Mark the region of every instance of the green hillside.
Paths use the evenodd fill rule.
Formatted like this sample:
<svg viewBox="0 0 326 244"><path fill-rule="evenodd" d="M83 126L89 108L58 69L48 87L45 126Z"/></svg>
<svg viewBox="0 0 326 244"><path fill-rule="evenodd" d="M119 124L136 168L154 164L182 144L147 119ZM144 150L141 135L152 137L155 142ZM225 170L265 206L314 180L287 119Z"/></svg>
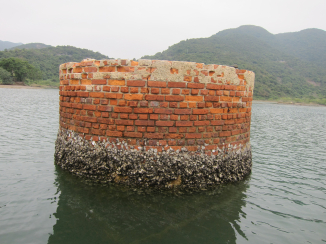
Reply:
<svg viewBox="0 0 326 244"><path fill-rule="evenodd" d="M29 44L24 44L10 48L11 50L16 49L40 49L44 48L51 47L51 45L47 45L42 43L27 43Z"/></svg>
<svg viewBox="0 0 326 244"><path fill-rule="evenodd" d="M0 39L0 51L4 51L3 50L11 48L17 46L24 44L22 43L15 43L7 41L1 41Z"/></svg>
<svg viewBox="0 0 326 244"><path fill-rule="evenodd" d="M289 33L274 35L260 27L254 26L242 26L235 29L230 29L222 31L208 38L192 39L180 42L170 47L164 51L151 56L144 56L143 58L153 59L202 62L208 64L217 64L232 65L237 64L239 68L251 70L256 73L256 78L254 94L255 99L278 99L284 97L300 100L322 103L326 103L326 72L324 62L326 55L325 47L326 39L325 31L315 29L307 30L296 33Z"/></svg>
<svg viewBox="0 0 326 244"><path fill-rule="evenodd" d="M59 65L68 62L79 61L86 58L103 59L108 58L108 57L97 52L94 52L86 49L82 49L70 46L59 46L55 47L51 46L45 47L45 44L40 45L39 43L22 45L23 49L17 48L17 47L11 50L4 51L0 51L0 59L10 58L12 57L21 59L28 62L41 72L43 80L49 80L53 82L59 82L58 73Z"/></svg>

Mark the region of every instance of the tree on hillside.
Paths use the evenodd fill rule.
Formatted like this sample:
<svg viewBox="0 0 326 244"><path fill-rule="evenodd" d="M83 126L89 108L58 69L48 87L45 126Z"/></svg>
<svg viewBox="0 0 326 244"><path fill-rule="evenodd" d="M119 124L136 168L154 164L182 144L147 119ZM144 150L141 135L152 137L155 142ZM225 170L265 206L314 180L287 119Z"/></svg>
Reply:
<svg viewBox="0 0 326 244"><path fill-rule="evenodd" d="M0 83L5 84L12 84L13 82L11 74L6 70L0 67Z"/></svg>
<svg viewBox="0 0 326 244"><path fill-rule="evenodd" d="M13 78L17 81L21 81L23 82L27 79L35 80L41 78L41 74L39 70L26 61L19 58L5 58L0 60L0 67L1 67L10 73Z"/></svg>

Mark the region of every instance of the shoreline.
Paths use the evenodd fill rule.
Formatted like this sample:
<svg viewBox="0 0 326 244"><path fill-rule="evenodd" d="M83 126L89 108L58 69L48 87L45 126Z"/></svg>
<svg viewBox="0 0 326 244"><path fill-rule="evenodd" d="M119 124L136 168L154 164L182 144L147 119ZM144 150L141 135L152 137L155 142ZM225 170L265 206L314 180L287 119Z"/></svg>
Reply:
<svg viewBox="0 0 326 244"><path fill-rule="evenodd" d="M1 88L6 89L58 89L57 87L45 86L40 86L42 85L37 86L33 86L19 85L4 85L0 84L0 90Z"/></svg>
<svg viewBox="0 0 326 244"><path fill-rule="evenodd" d="M280 101L264 100L257 100L253 99L253 103L257 103L255 104L262 103L266 103L279 104L286 105L303 106L312 106L321 107L325 107L326 105L314 103L308 103L292 102L284 102Z"/></svg>
<svg viewBox="0 0 326 244"><path fill-rule="evenodd" d="M289 102L285 102L269 100L255 100L254 98L253 103L263 103L282 104L286 105L305 106L312 106L325 107L326 105L319 104L315 103L303 103ZM0 90L1 88L6 89L58 89L58 87L45 86L37 85L33 86L19 85L1 85L0 83Z"/></svg>

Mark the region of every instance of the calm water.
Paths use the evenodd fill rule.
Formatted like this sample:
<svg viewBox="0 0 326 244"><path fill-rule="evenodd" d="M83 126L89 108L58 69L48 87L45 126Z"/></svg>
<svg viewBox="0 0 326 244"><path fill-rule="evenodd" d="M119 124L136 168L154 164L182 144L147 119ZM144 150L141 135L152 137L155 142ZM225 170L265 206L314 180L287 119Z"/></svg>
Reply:
<svg viewBox="0 0 326 244"><path fill-rule="evenodd" d="M144 194L119 187L105 187L87 184L81 180L55 167L53 162L54 144L58 127L58 90L34 90L0 89L0 244L20 243L186 243L326 243L326 108L257 103L253 105L251 140L253 151L253 172L245 181L235 184L225 185L214 190L191 194L177 195L169 193Z"/></svg>

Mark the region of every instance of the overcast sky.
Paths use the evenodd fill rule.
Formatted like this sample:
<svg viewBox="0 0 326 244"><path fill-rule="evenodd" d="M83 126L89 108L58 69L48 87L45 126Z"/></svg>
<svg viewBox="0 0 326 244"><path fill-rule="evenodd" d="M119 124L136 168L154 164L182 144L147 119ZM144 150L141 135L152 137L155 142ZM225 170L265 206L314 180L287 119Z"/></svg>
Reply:
<svg viewBox="0 0 326 244"><path fill-rule="evenodd" d="M256 25L264 28L273 34L298 31L308 28L318 28L326 31L326 0L223 0L166 0L162 1L152 0L114 0L57 0L53 1L39 0L0 0L0 40L25 43L38 42L51 45L70 45L81 48L86 48L116 58L139 58L144 55L151 55L164 50L174 44L186 39L208 37L224 29L236 28L242 25Z"/></svg>

